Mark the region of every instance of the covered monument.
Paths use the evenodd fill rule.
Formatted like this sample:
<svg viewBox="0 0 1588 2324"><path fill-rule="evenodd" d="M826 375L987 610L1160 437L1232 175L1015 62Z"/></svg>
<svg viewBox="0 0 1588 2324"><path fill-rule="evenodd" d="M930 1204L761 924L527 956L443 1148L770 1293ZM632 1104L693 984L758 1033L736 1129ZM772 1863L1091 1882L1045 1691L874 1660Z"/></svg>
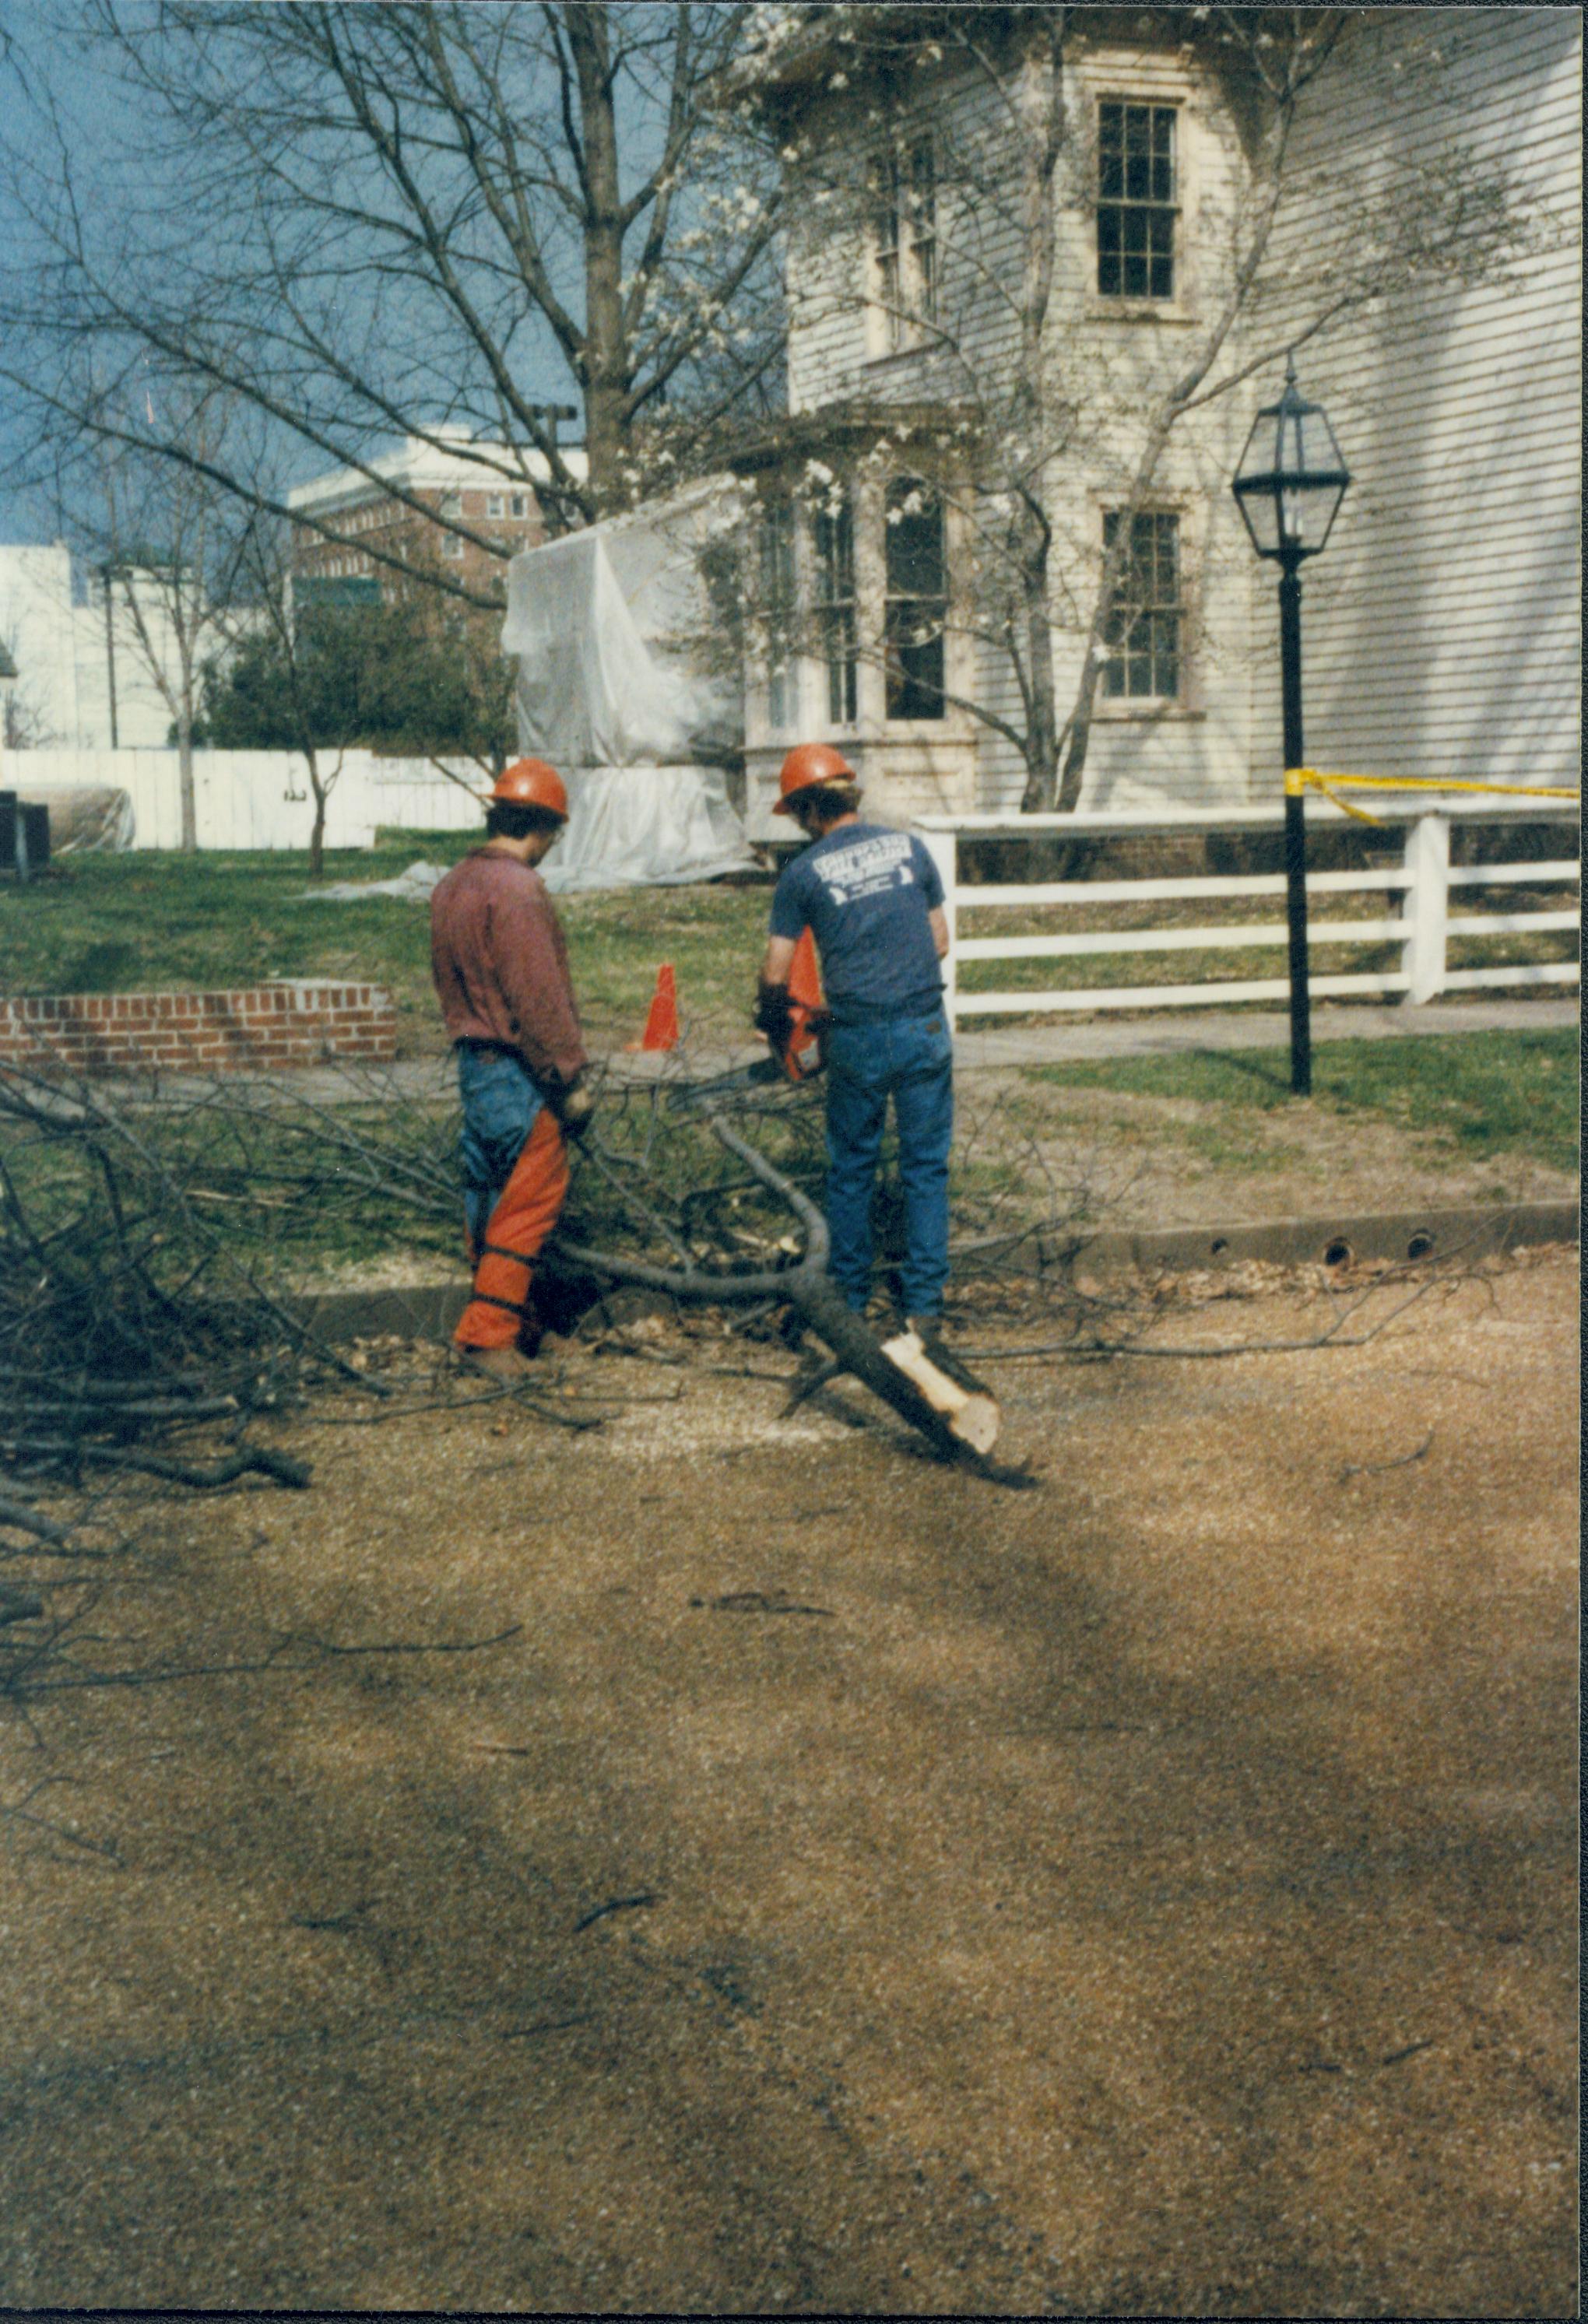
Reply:
<svg viewBox="0 0 1588 2324"><path fill-rule="evenodd" d="M510 565L503 649L517 658L516 697L520 746L556 765L568 784L570 822L543 874L554 890L699 881L753 869L755 862L728 788L743 761L743 689L738 653L712 584L730 573L745 506L744 487L729 478L709 478L664 500L515 556Z"/></svg>

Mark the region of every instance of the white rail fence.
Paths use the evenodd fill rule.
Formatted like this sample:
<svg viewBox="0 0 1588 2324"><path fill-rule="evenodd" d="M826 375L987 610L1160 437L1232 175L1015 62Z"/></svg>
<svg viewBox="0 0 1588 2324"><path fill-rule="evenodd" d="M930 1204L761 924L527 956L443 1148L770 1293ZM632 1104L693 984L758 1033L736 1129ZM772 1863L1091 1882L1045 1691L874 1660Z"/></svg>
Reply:
<svg viewBox="0 0 1588 2324"><path fill-rule="evenodd" d="M309 844L314 811L306 761L299 754L282 752L199 752L193 755L198 844L204 850L302 850ZM472 761L448 761L459 780L449 780L431 761L383 758L359 750L345 753L328 798L326 844L332 849L367 849L380 826L419 831L473 828L481 823L481 807L473 791L485 788L486 779ZM125 790L133 803L135 849L175 849L180 843L180 772L175 750L0 752L0 786L26 799L51 790L107 788ZM325 753L320 765L328 776L338 768L336 753Z"/></svg>
<svg viewBox="0 0 1588 2324"><path fill-rule="evenodd" d="M951 1025L981 1015L1204 1006L1288 999L1288 975L1118 986L963 991L958 980L966 964L979 962L1285 948L1286 919L1199 926L981 936L963 933L965 920L988 910L1202 901L1286 895L1283 873L989 885L965 882L960 876L961 841L1282 830L1283 812L1277 807L1150 813L1103 812L1059 816L923 817L913 826L932 854L943 881L951 945L946 967L946 1004ZM1550 933L1578 927L1578 909L1452 911L1453 897L1468 889L1580 884L1580 854L1462 867L1449 862L1452 821L1551 823L1574 819L1560 808L1521 801L1503 807L1451 803L1411 819L1400 865L1307 872L1310 945L1399 945L1399 964L1392 970L1312 975L1308 986L1315 998L1398 993L1417 1003L1455 990L1577 982L1577 960L1453 969L1447 956L1452 940ZM1334 896L1377 891L1398 899L1393 915L1353 920L1312 917L1316 904ZM1341 827L1343 816L1313 808L1308 820L1313 830Z"/></svg>

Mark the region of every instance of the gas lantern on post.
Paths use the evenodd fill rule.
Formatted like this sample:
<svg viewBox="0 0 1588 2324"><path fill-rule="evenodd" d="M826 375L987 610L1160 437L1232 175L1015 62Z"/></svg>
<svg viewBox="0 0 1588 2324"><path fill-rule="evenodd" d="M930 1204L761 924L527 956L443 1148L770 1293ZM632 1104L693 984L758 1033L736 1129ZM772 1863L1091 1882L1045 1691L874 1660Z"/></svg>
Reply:
<svg viewBox="0 0 1588 2324"><path fill-rule="evenodd" d="M1285 782L1285 820L1291 1033L1291 1087L1294 1093L1307 1095L1312 1086L1307 954L1301 655L1301 562L1324 549L1350 478L1333 429L1321 407L1305 401L1297 390L1293 353L1288 358L1286 384L1278 402L1258 411L1232 487L1257 555L1280 563L1279 599Z"/></svg>

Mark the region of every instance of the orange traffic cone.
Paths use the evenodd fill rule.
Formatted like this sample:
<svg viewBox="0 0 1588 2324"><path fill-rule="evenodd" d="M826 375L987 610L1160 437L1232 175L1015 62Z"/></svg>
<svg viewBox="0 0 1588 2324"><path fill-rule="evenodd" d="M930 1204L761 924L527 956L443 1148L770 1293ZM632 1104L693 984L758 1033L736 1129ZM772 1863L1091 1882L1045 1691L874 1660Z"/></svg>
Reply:
<svg viewBox="0 0 1588 2324"><path fill-rule="evenodd" d="M808 1011L821 1007L823 997L812 931L808 926L802 932L797 944L790 966L788 989L792 1005Z"/></svg>
<svg viewBox="0 0 1588 2324"><path fill-rule="evenodd" d="M675 974L672 964L663 964L659 968L656 985L642 1037L637 1047L642 1052L666 1052L677 1047L679 1037Z"/></svg>

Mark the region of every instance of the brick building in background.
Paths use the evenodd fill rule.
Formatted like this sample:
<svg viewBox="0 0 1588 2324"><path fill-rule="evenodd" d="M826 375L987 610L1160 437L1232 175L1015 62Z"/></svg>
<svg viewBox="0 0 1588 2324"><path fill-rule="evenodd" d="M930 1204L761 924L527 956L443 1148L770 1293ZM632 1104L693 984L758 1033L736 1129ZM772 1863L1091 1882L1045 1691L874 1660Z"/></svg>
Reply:
<svg viewBox="0 0 1588 2324"><path fill-rule="evenodd" d="M550 529L534 484L547 475L547 463L540 452L484 442L466 429L440 428L433 432L441 442L409 436L399 450L371 462L372 474L344 467L291 489L287 502L294 515L292 558L294 578L304 593L347 603L377 602L403 589L402 576L382 559L396 554L419 573L438 572L482 595L504 586L506 559L520 549L540 544ZM571 449L561 456L573 475L584 475L584 452ZM452 518L492 544L485 549L449 528Z"/></svg>

